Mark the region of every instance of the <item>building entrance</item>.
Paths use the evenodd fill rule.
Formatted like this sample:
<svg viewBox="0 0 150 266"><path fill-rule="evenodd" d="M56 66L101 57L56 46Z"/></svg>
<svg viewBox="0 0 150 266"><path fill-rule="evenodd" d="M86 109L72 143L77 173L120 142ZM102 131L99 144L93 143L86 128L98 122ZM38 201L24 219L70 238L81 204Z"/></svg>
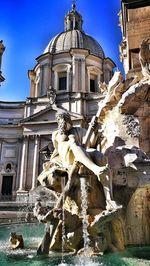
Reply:
<svg viewBox="0 0 150 266"><path fill-rule="evenodd" d="M13 176L3 176L2 187L2 189L1 194L4 195L12 195L12 188L13 180Z"/></svg>

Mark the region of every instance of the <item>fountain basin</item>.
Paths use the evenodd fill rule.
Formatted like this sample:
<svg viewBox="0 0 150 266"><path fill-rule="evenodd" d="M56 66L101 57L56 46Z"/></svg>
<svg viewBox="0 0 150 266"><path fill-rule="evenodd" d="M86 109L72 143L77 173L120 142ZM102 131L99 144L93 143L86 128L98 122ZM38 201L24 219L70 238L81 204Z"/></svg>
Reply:
<svg viewBox="0 0 150 266"><path fill-rule="evenodd" d="M71 254L64 254L58 253L50 252L48 256L37 256L36 254L38 245L42 238L45 225L41 224L22 224L24 225L18 224L12 225L0 226L0 265L11 266L46 266L57 266L55 265L64 266L74 266L72 265L81 266L116 266L143 266L150 265L150 246L136 247L129 247L123 252L119 252L107 254L103 256L83 257L85 256L74 256L70 253ZM9 237L11 231L16 231L16 233L22 234L24 239L24 249L12 250L9 246Z"/></svg>

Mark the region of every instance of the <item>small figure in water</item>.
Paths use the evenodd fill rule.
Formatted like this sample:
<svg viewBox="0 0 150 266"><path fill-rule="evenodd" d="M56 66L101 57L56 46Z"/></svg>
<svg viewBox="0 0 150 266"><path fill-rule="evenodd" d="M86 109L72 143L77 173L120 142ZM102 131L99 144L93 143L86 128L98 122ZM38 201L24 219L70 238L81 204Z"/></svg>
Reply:
<svg viewBox="0 0 150 266"><path fill-rule="evenodd" d="M17 232L11 232L10 235L9 243L10 241L11 248L16 249L20 248L23 249L24 247L24 243L22 235L19 235L15 233Z"/></svg>

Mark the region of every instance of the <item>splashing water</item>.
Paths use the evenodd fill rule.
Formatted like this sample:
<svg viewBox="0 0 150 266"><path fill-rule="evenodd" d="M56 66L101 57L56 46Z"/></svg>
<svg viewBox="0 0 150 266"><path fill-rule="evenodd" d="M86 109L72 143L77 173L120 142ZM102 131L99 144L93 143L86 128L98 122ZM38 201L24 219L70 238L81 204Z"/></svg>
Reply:
<svg viewBox="0 0 150 266"><path fill-rule="evenodd" d="M62 207L62 259L61 264L62 266L66 265L65 262L64 257L64 253L65 247L64 249L65 241L65 216L64 203L65 201L64 194L63 192ZM63 177L62 179L61 188L62 186L62 191L64 191L65 183L65 177Z"/></svg>
<svg viewBox="0 0 150 266"><path fill-rule="evenodd" d="M95 261L95 259L91 258L88 257L88 258L84 256L85 257L76 256L78 257L73 257L72 260L72 262L68 263L69 262L65 263L61 263L57 265L60 266L108 266L110 265L105 265L103 262Z"/></svg>
<svg viewBox="0 0 150 266"><path fill-rule="evenodd" d="M76 256L78 257L73 257L72 260L72 262L67 262L58 264L58 266L107 266L104 263L100 262L96 261L98 262L94 261L94 259L92 258L80 257Z"/></svg>
<svg viewBox="0 0 150 266"><path fill-rule="evenodd" d="M86 180L83 176L81 179L80 177L81 193L81 210L82 208L81 213L83 218L82 220L83 228L83 232L84 248L84 252L85 254L87 250L88 250L90 242L88 230L87 231L88 226L87 211L88 207L88 203L87 196L88 196L87 191Z"/></svg>
<svg viewBox="0 0 150 266"><path fill-rule="evenodd" d="M95 262L94 259L87 257L79 257L77 261L76 262L75 266L106 266L104 264L99 262Z"/></svg>

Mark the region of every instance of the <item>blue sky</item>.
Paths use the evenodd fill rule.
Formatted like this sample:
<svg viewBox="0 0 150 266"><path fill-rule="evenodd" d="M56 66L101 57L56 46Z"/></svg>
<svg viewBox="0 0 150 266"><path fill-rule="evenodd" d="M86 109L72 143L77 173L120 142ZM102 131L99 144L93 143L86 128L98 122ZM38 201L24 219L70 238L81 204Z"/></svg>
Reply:
<svg viewBox="0 0 150 266"><path fill-rule="evenodd" d="M72 0L16 0L1 0L0 31L0 40L3 40L6 49L3 56L2 67L3 76L7 79L1 84L0 91L0 101L20 101L24 100L29 96L30 84L28 78L27 72L35 66L36 62L35 58L42 54L45 48L53 36L64 30L64 16L71 8ZM103 48L106 56L110 57L123 72L123 70L119 58L119 44L121 40L121 31L119 25L119 19L118 15L120 8L120 0L109 0L105 1L101 0L78 0L76 4L78 12L82 14L84 22L83 26L83 30L88 34L95 38L99 42Z"/></svg>

